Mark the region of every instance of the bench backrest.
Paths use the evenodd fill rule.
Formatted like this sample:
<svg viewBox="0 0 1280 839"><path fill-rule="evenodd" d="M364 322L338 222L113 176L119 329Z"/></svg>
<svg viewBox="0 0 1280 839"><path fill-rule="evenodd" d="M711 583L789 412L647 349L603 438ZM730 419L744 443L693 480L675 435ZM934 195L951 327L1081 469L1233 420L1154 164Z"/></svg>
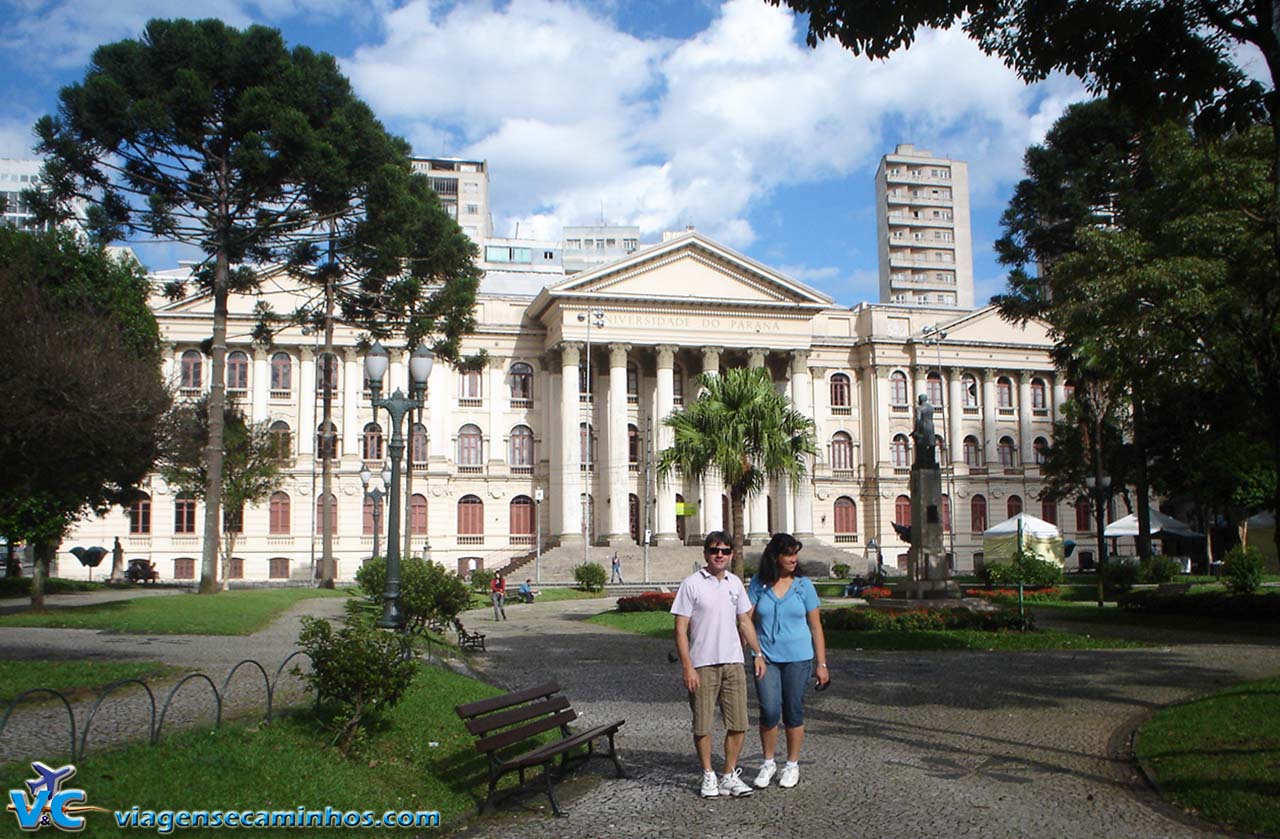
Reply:
<svg viewBox="0 0 1280 839"><path fill-rule="evenodd" d="M455 711L464 722L469 733L477 736L476 749L482 753L490 753L573 722L578 717L565 696L557 695L560 689L556 683L550 682L535 687L471 703L456 706Z"/></svg>

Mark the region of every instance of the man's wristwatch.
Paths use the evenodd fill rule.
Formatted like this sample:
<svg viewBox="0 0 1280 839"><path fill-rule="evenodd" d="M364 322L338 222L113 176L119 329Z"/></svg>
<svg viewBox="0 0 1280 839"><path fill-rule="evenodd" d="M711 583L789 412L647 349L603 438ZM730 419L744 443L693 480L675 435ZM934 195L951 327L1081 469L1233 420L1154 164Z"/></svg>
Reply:
<svg viewBox="0 0 1280 839"><path fill-rule="evenodd" d="M821 662L816 665L816 667L821 668L827 668L827 664L825 662Z"/></svg>

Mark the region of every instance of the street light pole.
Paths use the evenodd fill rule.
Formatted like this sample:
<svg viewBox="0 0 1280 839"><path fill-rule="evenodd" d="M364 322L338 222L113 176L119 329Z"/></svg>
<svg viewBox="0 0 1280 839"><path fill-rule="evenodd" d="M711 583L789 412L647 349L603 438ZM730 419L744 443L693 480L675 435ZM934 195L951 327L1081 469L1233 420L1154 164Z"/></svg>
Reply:
<svg viewBox="0 0 1280 839"><path fill-rule="evenodd" d="M954 573L957 562L954 530L955 514L955 482L954 463L949 452L956 442L948 429L944 437L944 444L942 454L945 461L943 467L948 479L948 503L946 527L950 545L950 570ZM941 361L940 347L941 341L947 338L948 332L926 324L922 329L925 345L932 344L935 349L940 388L939 399L939 407L950 428L953 424L947 410L954 410L956 406L946 407L946 384Z"/></svg>
<svg viewBox="0 0 1280 839"><path fill-rule="evenodd" d="M380 343L375 343L366 356L365 363L366 376L372 396L371 402L374 408L383 408L388 411L392 433L388 448L391 471L388 520L388 544L384 593L384 610L376 625L381 628L402 629L406 621L399 602L401 578L399 532L401 462L405 447L402 426L404 417L412 410L423 406L422 396L434 361L433 354L424 346L420 346L413 352L410 361L411 396L406 396L398 387L388 398L381 397L382 380L389 365L389 355Z"/></svg>
<svg viewBox="0 0 1280 839"><path fill-rule="evenodd" d="M373 502L371 513L373 521L373 535L374 539L372 557L379 557L379 540L381 528L382 503L387 494L386 490L382 488L369 489L372 476L370 470L366 467L359 473L366 497ZM391 468L385 464L380 472L384 487L390 487L392 479Z"/></svg>
<svg viewBox="0 0 1280 839"><path fill-rule="evenodd" d="M535 511L536 544L535 561L535 583L540 584L540 560L542 551L541 532L541 516L540 514L541 504L544 498L544 492L542 486L537 486L534 491Z"/></svg>
<svg viewBox="0 0 1280 839"><path fill-rule="evenodd" d="M586 354L585 359L586 381L585 385L587 412L585 431L584 459L585 467L585 484L581 499L583 511L584 565L589 563L589 551L594 511L591 501L593 484L592 463L592 439L594 412L594 406L592 400L592 371L591 360L592 341L591 332L593 325L597 328L604 328L604 312L598 308L588 312L578 313L578 321L586 323Z"/></svg>

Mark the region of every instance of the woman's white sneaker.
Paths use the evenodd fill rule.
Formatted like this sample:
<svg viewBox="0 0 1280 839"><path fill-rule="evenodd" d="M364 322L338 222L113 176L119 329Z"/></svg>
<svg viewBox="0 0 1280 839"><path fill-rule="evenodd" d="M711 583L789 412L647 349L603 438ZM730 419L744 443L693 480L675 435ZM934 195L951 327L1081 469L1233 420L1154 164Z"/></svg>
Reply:
<svg viewBox="0 0 1280 839"><path fill-rule="evenodd" d="M794 764L786 764L781 771L779 785L781 788L789 788L794 787L798 783L799 775L798 765Z"/></svg>
<svg viewBox="0 0 1280 839"><path fill-rule="evenodd" d="M755 778L753 784L756 788L761 789L767 788L772 780L777 770L776 763L771 760L762 765Z"/></svg>

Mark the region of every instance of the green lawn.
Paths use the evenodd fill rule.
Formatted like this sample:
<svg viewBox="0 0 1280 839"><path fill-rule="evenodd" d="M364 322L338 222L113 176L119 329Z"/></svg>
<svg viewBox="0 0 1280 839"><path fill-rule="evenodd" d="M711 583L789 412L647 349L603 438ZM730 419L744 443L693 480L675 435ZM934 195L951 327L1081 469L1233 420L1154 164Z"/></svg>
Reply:
<svg viewBox="0 0 1280 839"><path fill-rule="evenodd" d="M842 649L900 650L1023 650L1120 648L1146 646L1142 643L1108 638L1098 638L1080 634L1042 630L1029 633L962 630L905 632L897 631L868 631L826 630L828 647ZM643 612L623 613L609 611L588 618L591 622L660 639L672 639L674 627L674 616L666 612Z"/></svg>
<svg viewBox="0 0 1280 839"><path fill-rule="evenodd" d="M1035 603L1027 607L1032 611L1041 612L1055 623L1081 627L1080 631L1096 635L1112 629L1118 633L1131 629L1185 631L1203 632L1243 640L1274 640L1277 636L1277 622L1223 619L1205 616L1153 614L1117 608L1110 603L1100 610L1095 604L1077 603Z"/></svg>
<svg viewBox="0 0 1280 839"><path fill-rule="evenodd" d="M9 626L45 627L113 630L126 633L163 634L247 635L267 625L281 613L301 600L317 597L345 597L348 593L338 590L307 588L233 590L209 596L190 594L144 597L95 605L54 607L43 613L21 612L0 616L0 627Z"/></svg>
<svg viewBox="0 0 1280 839"><path fill-rule="evenodd" d="M87 693L123 678L144 678L166 675L176 669L157 662L116 662L22 660L18 661L0 661L0 707L28 689L39 687L51 688L71 695ZM47 694L30 697L27 701L43 701L50 698Z"/></svg>
<svg viewBox="0 0 1280 839"><path fill-rule="evenodd" d="M157 747L138 745L118 752L91 753L77 768L75 786L86 790L87 804L118 810L224 809L283 810L336 808L381 813L387 809L439 810L446 829L473 813L485 786L485 762L474 753L473 741L453 711L454 705L498 694L495 688L440 668L424 666L403 700L391 710L383 727L372 733L361 756L350 760L326 745L328 738L310 712L280 719L270 725L227 725L218 730L190 730L167 735ZM425 830L328 829L309 828L300 832L309 837L409 837L429 835ZM116 836L120 833L111 814L88 813L84 836ZM0 768L5 788L21 788L21 781L31 775L29 764ZM200 830L198 836L268 835L271 831ZM154 829L125 831L137 835L156 835Z"/></svg>
<svg viewBox="0 0 1280 839"><path fill-rule="evenodd" d="M91 582L84 580L73 580L58 578L50 578L45 580L45 594L57 594L73 592L99 590L105 588L124 588L129 584L109 584L97 581ZM0 576L0 598L30 597L31 577L6 577Z"/></svg>
<svg viewBox="0 0 1280 839"><path fill-rule="evenodd" d="M1135 751L1161 786L1165 795L1178 806L1235 830L1274 834L1280 833L1280 717L1276 712L1280 704L1280 678L1241 684L1205 698L1166 709L1141 728L1135 742Z"/></svg>

